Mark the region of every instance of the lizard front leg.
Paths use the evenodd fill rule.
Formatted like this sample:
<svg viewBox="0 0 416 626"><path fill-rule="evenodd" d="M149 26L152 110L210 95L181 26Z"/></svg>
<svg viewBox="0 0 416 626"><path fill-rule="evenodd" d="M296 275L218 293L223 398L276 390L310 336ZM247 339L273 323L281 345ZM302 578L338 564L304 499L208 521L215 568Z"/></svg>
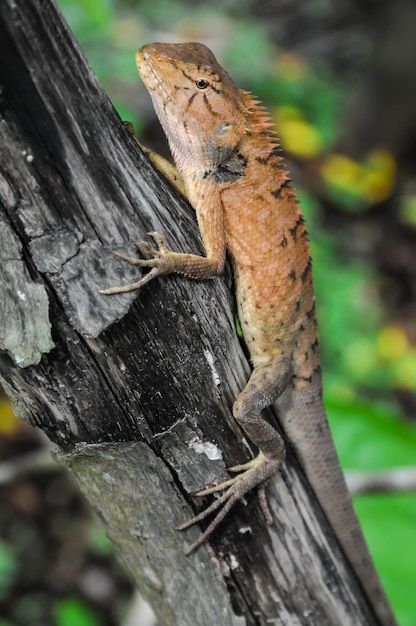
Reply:
<svg viewBox="0 0 416 626"><path fill-rule="evenodd" d="M179 273L195 279L204 279L211 278L221 272L223 268L224 259L212 256L204 257L186 253L179 253L170 251L167 247L163 236L156 232L151 232L147 234L152 237L156 244L156 248L152 246L147 242L140 242L139 245L149 254L154 258L150 259L143 259L133 258L118 252L114 253L117 257L134 265L147 268L151 270L137 282L126 285L113 287L104 290L100 290L100 294L109 295L128 292L139 289L149 282L154 278L171 273Z"/></svg>
<svg viewBox="0 0 416 626"><path fill-rule="evenodd" d="M213 194L207 198L203 207L197 211L198 224L206 252L206 257L193 254L173 252L167 247L163 236L156 232L147 233L154 239L156 247L151 246L148 242L140 242L140 246L153 258L149 259L138 259L129 257L120 253L114 253L120 258L130 263L141 267L150 268L150 272L134 283L122 286L117 286L100 291L103 295L108 295L132 291L140 288L156 277L172 273L179 273L193 279L209 279L221 273L224 267L226 246L225 244L223 208L219 194Z"/></svg>
<svg viewBox="0 0 416 626"><path fill-rule="evenodd" d="M234 504L255 487L262 489L261 484L268 478L277 472L285 458L285 449L283 440L274 427L261 417L261 410L272 404L285 390L290 380L291 370L288 358L277 356L270 361L255 367L246 386L236 400L233 406L233 415L250 439L259 448L259 454L253 459L247 463L229 468L230 472L241 472L237 476L213 486L207 486L195 495L203 496L215 493L221 493L217 500L200 513L180 526L181 531L204 519L212 513L219 511L207 528L192 545L188 547L187 554L202 544L223 519ZM272 521L264 495L260 490L260 502L268 523Z"/></svg>

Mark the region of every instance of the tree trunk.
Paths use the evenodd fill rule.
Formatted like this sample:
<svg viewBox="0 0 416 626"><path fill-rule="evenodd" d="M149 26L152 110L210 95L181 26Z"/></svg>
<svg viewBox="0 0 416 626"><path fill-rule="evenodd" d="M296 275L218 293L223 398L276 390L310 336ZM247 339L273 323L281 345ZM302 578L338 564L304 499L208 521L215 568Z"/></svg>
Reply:
<svg viewBox="0 0 416 626"><path fill-rule="evenodd" d="M114 111L53 3L45 0L2 0L0 7L1 120L0 129L1 272L0 293L0 375L17 414L44 431L56 445L58 458L73 472L89 502L94 506L139 589L152 605L161 626L263 625L270 624L337 626L377 624L290 451L282 473L267 488L275 524L267 527L254 493L232 511L206 545L187 558L183 548L197 537L197 527L181 533L176 529L202 502L191 493L217 477L226 475L225 467L250 459L251 451L231 416L230 407L250 371L235 333L233 305L224 279L196 283L179 277L165 277L136 293L107 297L99 294L97 289L129 282L140 276L140 270L115 258L111 251L118 247L135 255L132 241L144 238L149 229L165 233L172 249L203 252L192 210L154 171Z"/></svg>

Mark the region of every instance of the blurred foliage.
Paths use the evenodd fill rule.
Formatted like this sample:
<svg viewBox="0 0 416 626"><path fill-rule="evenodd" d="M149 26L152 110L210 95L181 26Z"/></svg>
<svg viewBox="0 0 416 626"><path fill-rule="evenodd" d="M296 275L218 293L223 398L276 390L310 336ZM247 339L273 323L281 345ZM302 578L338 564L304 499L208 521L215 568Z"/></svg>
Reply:
<svg viewBox="0 0 416 626"><path fill-rule="evenodd" d="M323 153L336 139L336 121L344 91L342 84L334 77L329 65L322 61L312 68L307 60L293 53L275 50L275 61L272 74L255 80L252 86L253 91L267 102L275 102L274 115L282 145L287 153L296 157L308 159Z"/></svg>
<svg viewBox="0 0 416 626"><path fill-rule="evenodd" d="M348 258L342 253L339 238L332 233L318 228L317 221L319 217L319 205L312 195L303 189L298 193L312 234L311 243L318 308L321 332L322 356L325 363L328 396L343 394L352 399L356 388L375 390L384 396L388 395L388 390L398 388L416 390L416 347L411 344L404 329L388 322L378 288L378 276L370 264Z"/></svg>
<svg viewBox="0 0 416 626"><path fill-rule="evenodd" d="M5 396L0 394L0 435L10 435L14 434L21 424L21 422L14 414L10 403Z"/></svg>
<svg viewBox="0 0 416 626"><path fill-rule="evenodd" d="M399 210L400 210L400 217L402 222L414 228L416 227L416 194L411 194L405 195L402 198Z"/></svg>
<svg viewBox="0 0 416 626"><path fill-rule="evenodd" d="M334 153L328 155L322 164L321 169L322 178L325 184L328 197L347 208L358 211L370 204L381 202L390 196L396 182L396 163L392 155L387 150L379 149L370 152L363 163L359 163L344 155Z"/></svg>
<svg viewBox="0 0 416 626"><path fill-rule="evenodd" d="M58 601L55 607L55 620L57 626L99 626L100 623L85 603L76 598L69 597Z"/></svg>
<svg viewBox="0 0 416 626"><path fill-rule="evenodd" d="M356 496L354 502L372 553L401 626L414 626L416 622L414 587L416 552L415 537L416 517L415 494L379 495ZM342 464L346 468L358 468L369 471L392 468L396 466L414 466L416 439L416 432L405 424L393 406L370 403L355 400L351 402L348 398L340 400L334 395L326 401L327 411L331 416L331 425L338 447Z"/></svg>
<svg viewBox="0 0 416 626"><path fill-rule="evenodd" d="M0 543L0 599L4 599L6 597L10 587L13 583L18 568L17 561L17 556L9 546L3 543Z"/></svg>
<svg viewBox="0 0 416 626"><path fill-rule="evenodd" d="M267 36L265 24L252 18L247 8L248 3L229 0L220 9L215 4L199 3L191 6L178 0L123 0L59 0L60 6L98 77L123 119L135 120L139 135L146 123L146 117L155 117L135 69L134 52L140 46L151 41L198 40L210 46L241 87L251 90L268 104L278 127L283 149L299 168L313 166L313 185L304 184L300 194L311 235L325 382L326 404L340 456L345 467L369 470L416 464L416 429L401 417L395 399L398 391L416 392L416 350L405 329L386 306L382 296L382 279L371 260L355 259L348 253L343 232L323 230L322 199L332 202L347 212L364 215L379 203L389 198L397 183L397 166L394 156L381 146L376 146L359 162L338 152L336 146L340 121L350 88L333 71L330 58L312 62L298 54L277 48ZM413 494L356 498L356 505L378 567L402 626L416 626L416 601L414 597L416 501ZM96 616L78 599L68 595L56 604L55 618L57 626L76 624L91 626L98 624ZM0 595L5 593L16 572L16 557L6 545L0 544ZM412 229L416 228L416 194L413 186L398 201L398 219ZM12 434L16 426L8 406L3 402L0 406L0 435ZM90 540L97 550L107 551L109 543L99 535Z"/></svg>

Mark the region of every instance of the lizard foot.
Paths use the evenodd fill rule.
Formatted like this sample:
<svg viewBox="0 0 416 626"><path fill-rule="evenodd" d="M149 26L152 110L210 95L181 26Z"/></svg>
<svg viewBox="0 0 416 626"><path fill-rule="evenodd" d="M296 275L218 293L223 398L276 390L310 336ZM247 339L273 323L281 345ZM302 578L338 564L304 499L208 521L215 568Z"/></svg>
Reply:
<svg viewBox="0 0 416 626"><path fill-rule="evenodd" d="M194 495L203 496L211 494L221 494L213 503L200 513L179 526L178 530L184 530L197 523L216 511L220 510L206 529L186 550L186 554L189 554L202 544L205 540L225 517L233 505L251 490L276 472L281 464L280 460L267 459L261 452L257 457L245 464L228 468L233 472L243 472L237 476L213 486L208 486L199 491ZM265 515L267 523L272 523L272 517L267 503L263 485L258 488L261 507Z"/></svg>
<svg viewBox="0 0 416 626"><path fill-rule="evenodd" d="M156 232L149 232L148 235L152 237L156 244L156 248L147 242L143 241L137 242L137 245L153 258L149 259L142 259L130 257L118 252L114 252L115 256L133 265L150 268L152 269L138 281L133 283L121 286L117 286L106 289L99 290L99 293L106 295L111 295L120 293L124 293L139 289L153 279L171 271L170 265L166 263L166 257L173 254L166 246L164 237L160 234Z"/></svg>

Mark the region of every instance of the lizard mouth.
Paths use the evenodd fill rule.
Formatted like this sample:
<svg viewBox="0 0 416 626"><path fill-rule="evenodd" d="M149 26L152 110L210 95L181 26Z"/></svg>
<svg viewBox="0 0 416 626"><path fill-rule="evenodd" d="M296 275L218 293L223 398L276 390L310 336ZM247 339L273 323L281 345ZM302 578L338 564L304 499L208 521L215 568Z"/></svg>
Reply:
<svg viewBox="0 0 416 626"><path fill-rule="evenodd" d="M151 92L153 92L157 90L163 93L164 102L169 101L173 102L172 98L169 94L166 88L163 80L160 74L157 70L157 61L155 61L155 55L145 50L150 46L145 46L137 51L135 57L137 69L147 89Z"/></svg>

